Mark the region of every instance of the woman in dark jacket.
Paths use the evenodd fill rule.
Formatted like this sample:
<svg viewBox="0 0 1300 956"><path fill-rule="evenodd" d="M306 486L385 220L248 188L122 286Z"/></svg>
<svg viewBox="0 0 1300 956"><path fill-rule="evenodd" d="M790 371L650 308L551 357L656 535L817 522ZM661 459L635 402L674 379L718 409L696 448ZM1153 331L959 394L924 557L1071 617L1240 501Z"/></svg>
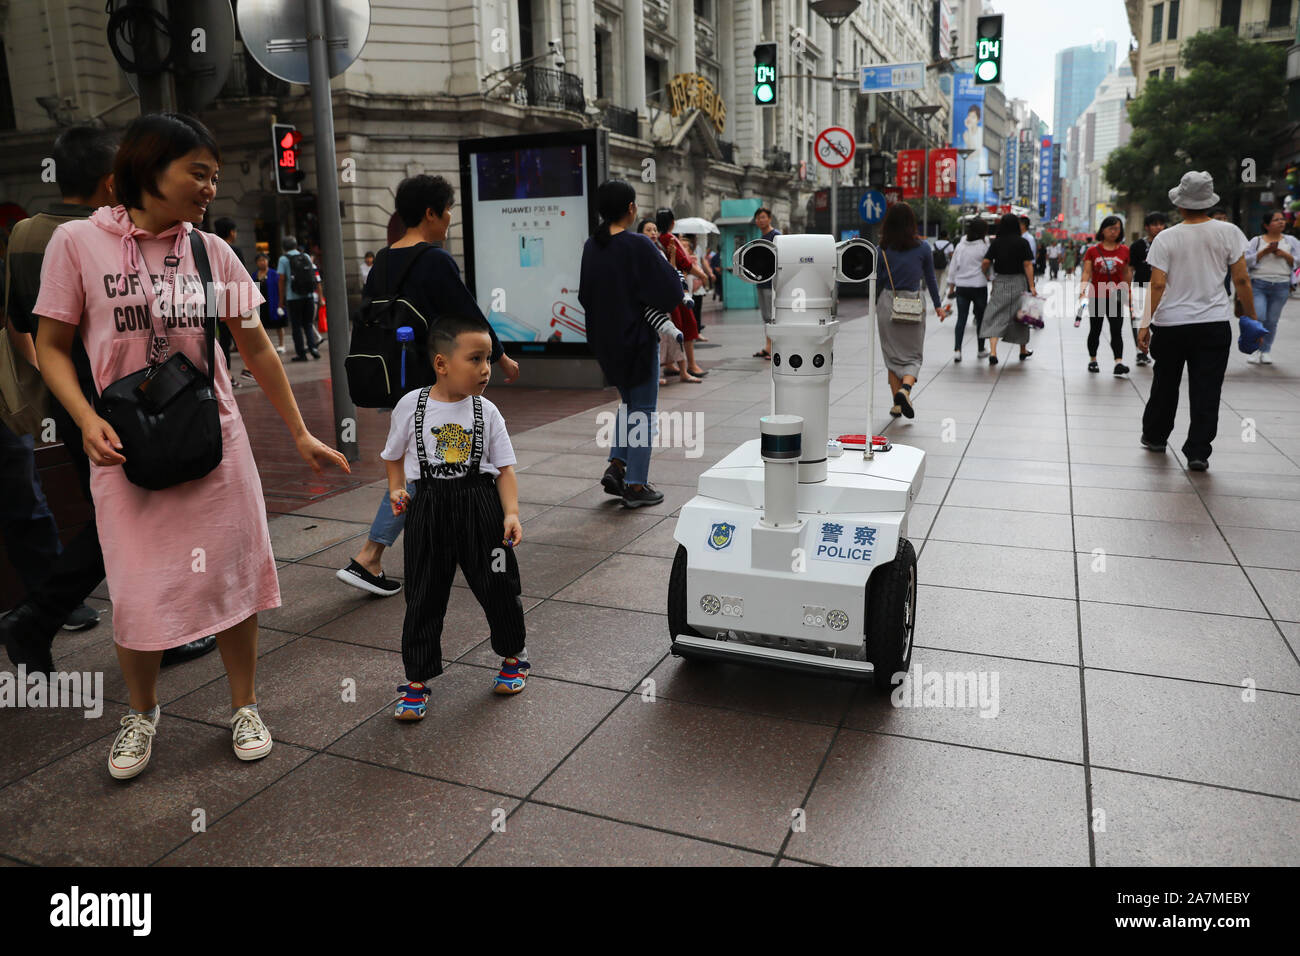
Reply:
<svg viewBox="0 0 1300 956"><path fill-rule="evenodd" d="M652 442L657 421L656 409L659 374L659 337L650 315L671 312L683 296L679 275L647 237L631 230L637 211L634 188L620 179L602 183L595 196L601 224L583 249L578 298L586 314L587 338L607 380L617 388L622 399L609 461L601 483L608 493L621 497L626 508L662 503L663 495L647 483Z"/></svg>

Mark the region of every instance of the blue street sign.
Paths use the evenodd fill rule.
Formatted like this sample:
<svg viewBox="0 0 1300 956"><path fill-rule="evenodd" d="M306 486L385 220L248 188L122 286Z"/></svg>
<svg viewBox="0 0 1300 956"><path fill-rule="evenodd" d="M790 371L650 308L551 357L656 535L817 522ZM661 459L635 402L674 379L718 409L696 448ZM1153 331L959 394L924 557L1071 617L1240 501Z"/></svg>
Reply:
<svg viewBox="0 0 1300 956"><path fill-rule="evenodd" d="M869 224L879 223L883 219L886 208L886 198L882 192L875 190L871 190L863 194L858 207L862 219Z"/></svg>
<svg viewBox="0 0 1300 956"><path fill-rule="evenodd" d="M860 67L860 93L878 93L905 90L919 90L925 87L926 67L923 61L907 63L885 64Z"/></svg>

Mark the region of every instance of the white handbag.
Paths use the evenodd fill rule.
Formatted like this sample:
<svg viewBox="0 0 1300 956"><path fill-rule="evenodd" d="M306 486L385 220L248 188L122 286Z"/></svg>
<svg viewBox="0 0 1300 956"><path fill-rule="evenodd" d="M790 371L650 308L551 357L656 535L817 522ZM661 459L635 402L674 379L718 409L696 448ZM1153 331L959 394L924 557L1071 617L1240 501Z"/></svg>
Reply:
<svg viewBox="0 0 1300 956"><path fill-rule="evenodd" d="M891 320L895 322L913 324L922 322L924 315L924 303L920 290L913 291L907 290L900 291L895 289L887 256L882 250L889 278L893 302L891 316Z"/></svg>

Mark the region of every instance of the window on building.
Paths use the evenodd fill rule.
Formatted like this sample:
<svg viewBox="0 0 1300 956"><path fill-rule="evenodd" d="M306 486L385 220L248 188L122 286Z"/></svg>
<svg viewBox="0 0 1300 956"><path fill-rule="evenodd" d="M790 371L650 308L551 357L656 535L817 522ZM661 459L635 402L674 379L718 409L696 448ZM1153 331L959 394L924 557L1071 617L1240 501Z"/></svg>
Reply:
<svg viewBox="0 0 1300 956"><path fill-rule="evenodd" d="M1164 9L1164 3L1157 3L1152 8L1152 22L1150 43L1161 43L1162 36Z"/></svg>
<svg viewBox="0 0 1300 956"><path fill-rule="evenodd" d="M1180 6L1180 0L1170 0L1166 35L1169 40L1177 40L1179 22Z"/></svg>
<svg viewBox="0 0 1300 956"><path fill-rule="evenodd" d="M697 16L705 20L712 20L712 0L694 0L694 9Z"/></svg>
<svg viewBox="0 0 1300 956"><path fill-rule="evenodd" d="M1274 27L1289 26L1291 18L1291 0L1271 0L1269 12L1268 27Z"/></svg>
<svg viewBox="0 0 1300 956"><path fill-rule="evenodd" d="M1220 27L1230 27L1234 29L1238 28L1240 23L1241 5L1241 0L1223 0L1222 4L1220 20Z"/></svg>
<svg viewBox="0 0 1300 956"><path fill-rule="evenodd" d="M11 89L3 40L0 36L0 130L15 130L16 124Z"/></svg>
<svg viewBox="0 0 1300 956"><path fill-rule="evenodd" d="M532 0L517 0L517 13L519 25L520 41L520 54L521 60L526 60L534 56Z"/></svg>
<svg viewBox="0 0 1300 956"><path fill-rule="evenodd" d="M1158 79L1160 75L1160 69L1149 70L1148 79Z"/></svg>
<svg viewBox="0 0 1300 956"><path fill-rule="evenodd" d="M1164 73L1165 79L1172 80L1175 78L1175 67L1171 66L1165 68Z"/></svg>
<svg viewBox="0 0 1300 956"><path fill-rule="evenodd" d="M594 47L595 61L595 72L596 94L597 99L605 98L609 95L604 73L605 67L609 60L608 51L609 36L601 30L596 30Z"/></svg>
<svg viewBox="0 0 1300 956"><path fill-rule="evenodd" d="M661 61L651 56L645 56L645 65L646 89L648 99L661 105L665 105L667 100L660 91L663 86Z"/></svg>

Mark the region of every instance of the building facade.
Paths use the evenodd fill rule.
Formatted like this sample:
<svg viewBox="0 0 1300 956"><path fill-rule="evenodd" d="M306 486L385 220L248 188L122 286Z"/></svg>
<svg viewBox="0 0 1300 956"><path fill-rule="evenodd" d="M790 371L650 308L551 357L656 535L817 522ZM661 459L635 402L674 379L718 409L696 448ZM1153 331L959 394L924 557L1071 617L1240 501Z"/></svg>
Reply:
<svg viewBox="0 0 1300 956"><path fill-rule="evenodd" d="M389 239L395 186L403 177L424 171L459 181L459 139L602 126L609 130L609 172L634 184L643 210L670 205L679 216L719 217L722 199L753 197L772 207L782 228L803 229L814 190L829 184L829 172L813 157L814 141L831 120L831 30L803 0L434 0L373 0L368 40L355 64L331 82L346 261L354 289L363 252L383 246ZM41 163L61 125L90 122L121 128L138 113L138 103L107 45L104 5L68 0L0 0L4 58L0 92L0 201L28 214L56 198L54 184L40 177ZM314 135L307 87L273 79L247 54L237 36L225 86L198 114L214 131L223 151L222 187L208 215L234 217L245 249L262 244L277 254L279 237L292 232L309 243L316 237L316 172L309 161L301 196L276 193L269 132L272 121L294 123L304 135L304 155L310 157ZM936 4L929 0L866 0L839 30L839 122L857 136L860 160L840 173L843 184L865 183L867 151L885 151L891 172L897 150L945 144L951 123L939 68L930 70L923 90L860 97L852 80L859 66L887 62L934 62ZM778 43L780 75L776 105L762 108L752 101L754 45L767 40ZM464 237L454 218L447 247L459 255Z"/></svg>
<svg viewBox="0 0 1300 956"><path fill-rule="evenodd" d="M1111 152L1127 143L1132 134L1127 105L1136 87L1136 81L1128 64L1124 63L1105 77L1088 105L1066 134L1066 174L1062 186L1064 225L1071 233L1093 233L1101 219L1120 210L1112 186L1106 182L1103 171L1105 163Z"/></svg>
<svg viewBox="0 0 1300 956"><path fill-rule="evenodd" d="M1296 37L1298 0L1126 0L1126 12L1137 46L1130 52L1129 63L1137 81L1137 95L1146 81L1156 76L1174 78L1181 75L1180 51L1183 40L1204 30L1223 28L1233 29L1242 37L1253 41L1291 45Z"/></svg>

